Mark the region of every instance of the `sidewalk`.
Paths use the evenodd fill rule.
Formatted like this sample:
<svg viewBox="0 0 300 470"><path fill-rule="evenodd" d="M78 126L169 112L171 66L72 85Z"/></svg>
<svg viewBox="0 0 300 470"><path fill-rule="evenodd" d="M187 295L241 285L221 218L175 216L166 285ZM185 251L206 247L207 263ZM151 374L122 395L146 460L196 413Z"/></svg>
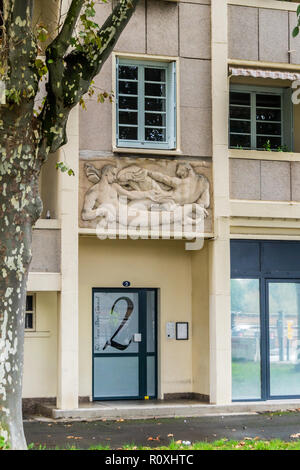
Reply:
<svg viewBox="0 0 300 470"><path fill-rule="evenodd" d="M125 421L121 419L110 421L103 419L99 421L82 421L60 422L49 419L38 421L34 419L24 421L25 432L28 444L44 445L48 448L67 448L73 446L84 449L100 444L109 446L110 448L115 449L127 444L145 445L151 447L162 446L168 444L170 440L194 441L213 441L224 438L236 440L241 440L247 437L258 437L263 440L280 439L287 441L292 440L291 435L300 433L300 411L280 414L264 414L211 416L187 418L164 418L144 420L131 420Z"/></svg>

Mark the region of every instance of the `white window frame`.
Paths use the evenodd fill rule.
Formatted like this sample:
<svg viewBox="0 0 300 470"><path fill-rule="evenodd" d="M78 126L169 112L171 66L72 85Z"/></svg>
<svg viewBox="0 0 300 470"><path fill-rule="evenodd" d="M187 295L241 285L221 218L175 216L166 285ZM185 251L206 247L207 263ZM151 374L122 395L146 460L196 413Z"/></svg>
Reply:
<svg viewBox="0 0 300 470"><path fill-rule="evenodd" d="M282 139L281 146L287 146L289 152L293 152L293 110L291 98L291 88L256 86L247 85L231 84L229 92L241 92L250 93L251 127L250 126L251 147L244 148L247 150L259 150L256 146L256 108L254 98L255 94L275 94L281 96L281 119L282 133L281 135ZM235 147L230 147L230 113L229 115L229 148L235 149ZM229 100L229 112L230 110L230 98Z"/></svg>
<svg viewBox="0 0 300 470"><path fill-rule="evenodd" d="M36 331L36 295L33 293L28 292L27 295L28 296L32 296L33 298L33 309L31 310L25 310L25 321L26 319L26 314L32 314L33 322L32 321L33 327L31 328L25 328L25 332L32 332Z"/></svg>
<svg viewBox="0 0 300 470"><path fill-rule="evenodd" d="M147 150L147 149L172 151L173 152L177 150L177 108L178 104L177 93L177 60L168 60L164 61L153 58L149 59L138 57L115 56L115 91L115 138L116 148L125 149L136 149ZM144 132L144 116L145 112L144 107L144 77L143 72L145 67L161 68L166 70L166 98L167 102L166 111L166 142L156 142L143 140L141 137ZM119 65L134 65L139 67L138 94L139 105L138 116L138 124L139 140L127 140L119 139L119 126L118 117L119 113L118 90L118 69Z"/></svg>

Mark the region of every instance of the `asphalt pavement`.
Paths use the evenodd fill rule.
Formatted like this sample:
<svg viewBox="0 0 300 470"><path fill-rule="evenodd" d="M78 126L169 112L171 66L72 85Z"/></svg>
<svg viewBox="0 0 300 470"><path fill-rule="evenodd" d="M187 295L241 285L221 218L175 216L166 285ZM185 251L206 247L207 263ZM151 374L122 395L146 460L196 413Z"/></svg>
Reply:
<svg viewBox="0 0 300 470"><path fill-rule="evenodd" d="M262 414L240 415L212 416L189 418L177 418L138 420L121 420L109 421L104 419L96 421L78 421L64 422L49 420L40 421L36 418L26 419L24 425L27 443L36 446L45 446L49 449L74 447L82 449L86 449L98 445L108 446L112 449L117 449L127 444L134 444L138 446L144 446L155 447L167 445L172 439L191 442L200 441L211 442L220 439L241 440L247 437L253 438L257 437L264 440L279 439L286 441L294 440L293 436L299 434L300 440L300 412L266 413Z"/></svg>

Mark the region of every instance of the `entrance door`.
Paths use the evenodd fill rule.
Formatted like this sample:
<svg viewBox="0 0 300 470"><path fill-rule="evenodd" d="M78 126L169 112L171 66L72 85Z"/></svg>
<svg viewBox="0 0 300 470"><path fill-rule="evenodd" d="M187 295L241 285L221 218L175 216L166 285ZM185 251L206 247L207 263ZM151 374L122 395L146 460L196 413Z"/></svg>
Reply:
<svg viewBox="0 0 300 470"><path fill-rule="evenodd" d="M155 289L106 289L94 288L93 293L93 400L133 399L156 398L157 394L157 293Z"/></svg>
<svg viewBox="0 0 300 470"><path fill-rule="evenodd" d="M270 398L289 397L299 397L300 393L300 286L300 281L282 280L267 280L267 287L268 353L268 362L267 366L269 379L268 388L268 394Z"/></svg>

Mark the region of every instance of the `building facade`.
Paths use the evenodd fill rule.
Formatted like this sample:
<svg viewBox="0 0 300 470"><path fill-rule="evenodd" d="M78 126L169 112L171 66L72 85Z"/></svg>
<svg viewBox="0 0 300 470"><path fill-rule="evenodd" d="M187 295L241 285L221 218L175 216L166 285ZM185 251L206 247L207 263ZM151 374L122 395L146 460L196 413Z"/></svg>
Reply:
<svg viewBox="0 0 300 470"><path fill-rule="evenodd" d="M300 39L291 37L296 21L296 3L276 0L146 0L141 2L95 82L97 89L113 94L112 104L108 99L100 105L94 97L87 100L86 109L74 109L68 127L69 143L42 169L41 184L44 212L33 232L33 258L29 275L25 343L24 398L55 399L57 408L67 410L77 409L79 400L165 399L191 397L203 402L225 405L234 401L300 398L300 158L300 107L297 103L297 82L300 78ZM158 216L190 204L201 213L203 243L188 239L171 224L170 234L152 231L137 216ZM139 236L131 236L118 213L120 196L126 197L133 212L130 221L139 231ZM75 177L56 173L54 161L64 161L75 171ZM110 14L112 6L110 2L97 7L99 23ZM105 240L102 231L110 224L110 235Z"/></svg>

